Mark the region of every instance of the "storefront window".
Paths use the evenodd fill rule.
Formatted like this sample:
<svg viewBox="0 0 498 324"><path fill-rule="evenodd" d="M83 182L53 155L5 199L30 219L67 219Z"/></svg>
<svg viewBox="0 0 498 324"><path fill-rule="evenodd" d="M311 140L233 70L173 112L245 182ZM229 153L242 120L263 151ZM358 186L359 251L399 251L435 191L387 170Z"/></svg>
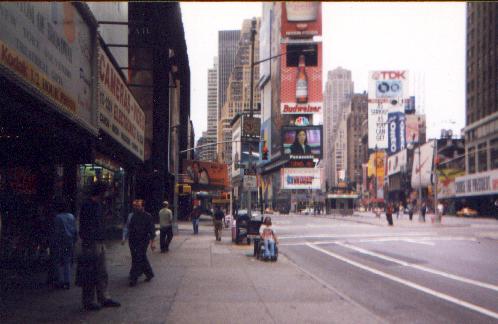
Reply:
<svg viewBox="0 0 498 324"><path fill-rule="evenodd" d="M475 147L470 147L468 150L468 173L471 174L475 173L476 171L475 154Z"/></svg>
<svg viewBox="0 0 498 324"><path fill-rule="evenodd" d="M487 170L487 143L483 143L478 145L478 155L477 153L478 161L478 172L488 171Z"/></svg>
<svg viewBox="0 0 498 324"><path fill-rule="evenodd" d="M491 169L498 169L498 138L491 140L490 145Z"/></svg>
<svg viewBox="0 0 498 324"><path fill-rule="evenodd" d="M82 202L88 195L91 185L97 182L101 182L107 184L107 190L104 196L103 204L104 216L106 220L106 225L110 226L120 224L123 222L124 202L124 181L125 171L120 167L116 165L110 166L107 162L105 166L98 164L84 164L79 166L78 179L78 206L81 206Z"/></svg>

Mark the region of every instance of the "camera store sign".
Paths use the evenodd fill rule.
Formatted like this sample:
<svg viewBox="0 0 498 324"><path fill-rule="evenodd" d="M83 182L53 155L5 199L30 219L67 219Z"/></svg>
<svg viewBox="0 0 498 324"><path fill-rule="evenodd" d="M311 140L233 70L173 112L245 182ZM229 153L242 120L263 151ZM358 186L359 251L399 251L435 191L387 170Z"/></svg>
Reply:
<svg viewBox="0 0 498 324"><path fill-rule="evenodd" d="M455 182L455 186L456 196L474 196L481 195L494 194L498 193L498 170L494 170L492 171L486 172L473 175L469 175L456 178Z"/></svg>
<svg viewBox="0 0 498 324"><path fill-rule="evenodd" d="M98 54L98 88L99 128L109 135L143 161L144 159L144 140L145 118L144 114L142 110L119 74L110 61L103 49L99 47Z"/></svg>

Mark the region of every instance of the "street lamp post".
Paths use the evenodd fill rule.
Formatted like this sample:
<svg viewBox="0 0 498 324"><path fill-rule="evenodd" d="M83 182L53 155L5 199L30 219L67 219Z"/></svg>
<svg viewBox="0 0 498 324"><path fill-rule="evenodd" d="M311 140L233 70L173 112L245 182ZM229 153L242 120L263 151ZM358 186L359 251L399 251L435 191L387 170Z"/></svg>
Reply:
<svg viewBox="0 0 498 324"><path fill-rule="evenodd" d="M418 196L418 201L419 217L419 221L423 221L422 212L422 192L421 171L421 154L420 143L414 141L415 133L412 138L412 141L409 143L408 148L412 148L415 149L415 144L418 144L418 171L419 177ZM415 155L415 150L414 153Z"/></svg>

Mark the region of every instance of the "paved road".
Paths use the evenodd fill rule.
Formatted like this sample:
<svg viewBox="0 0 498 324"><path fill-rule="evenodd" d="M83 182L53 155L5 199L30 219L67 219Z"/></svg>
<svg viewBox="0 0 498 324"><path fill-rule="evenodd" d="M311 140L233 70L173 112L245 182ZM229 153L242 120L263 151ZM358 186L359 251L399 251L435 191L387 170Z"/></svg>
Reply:
<svg viewBox="0 0 498 324"><path fill-rule="evenodd" d="M449 220L446 225L437 226L415 222L399 221L400 226L388 227L384 221L373 220L367 217L343 218L332 218L298 215L274 216L274 223L279 232L281 243L280 251L303 270L328 287L386 321L400 323L498 323L498 239L498 222L494 220Z"/></svg>

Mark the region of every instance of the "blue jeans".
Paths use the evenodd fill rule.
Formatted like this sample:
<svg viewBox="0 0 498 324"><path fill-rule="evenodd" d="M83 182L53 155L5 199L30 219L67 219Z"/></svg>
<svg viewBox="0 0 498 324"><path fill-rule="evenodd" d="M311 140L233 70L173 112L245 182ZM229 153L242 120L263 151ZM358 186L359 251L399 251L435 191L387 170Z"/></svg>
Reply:
<svg viewBox="0 0 498 324"><path fill-rule="evenodd" d="M70 284L71 272L71 267L72 259L73 255L72 246L63 248L57 261L57 266L58 282L61 284Z"/></svg>
<svg viewBox="0 0 498 324"><path fill-rule="evenodd" d="M192 219L192 222L194 234L198 234L199 220L199 218L195 218L197 219Z"/></svg>
<svg viewBox="0 0 498 324"><path fill-rule="evenodd" d="M269 257L274 257L275 255L275 241L269 240L264 240L264 244L265 248L264 253L264 257L268 258Z"/></svg>

